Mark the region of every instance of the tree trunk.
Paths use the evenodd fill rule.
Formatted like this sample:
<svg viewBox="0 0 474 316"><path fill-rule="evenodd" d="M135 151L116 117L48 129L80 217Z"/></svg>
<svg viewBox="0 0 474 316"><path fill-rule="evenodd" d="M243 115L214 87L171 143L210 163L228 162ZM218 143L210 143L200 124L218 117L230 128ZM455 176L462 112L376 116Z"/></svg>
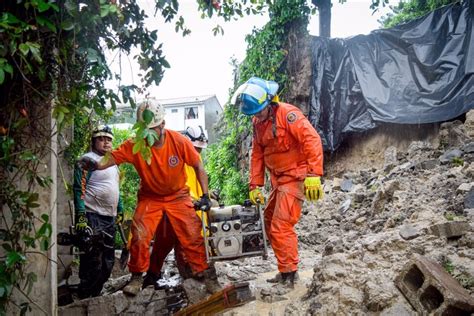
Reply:
<svg viewBox="0 0 474 316"><path fill-rule="evenodd" d="M331 37L331 0L312 0L312 3L318 8L319 14L319 36L322 37L327 37L327 38Z"/></svg>

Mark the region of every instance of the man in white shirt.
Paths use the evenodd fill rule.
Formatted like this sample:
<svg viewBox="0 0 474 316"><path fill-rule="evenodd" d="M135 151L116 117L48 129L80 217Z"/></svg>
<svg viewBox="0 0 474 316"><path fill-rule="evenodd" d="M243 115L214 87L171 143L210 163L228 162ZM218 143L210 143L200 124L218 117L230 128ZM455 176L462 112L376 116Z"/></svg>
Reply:
<svg viewBox="0 0 474 316"><path fill-rule="evenodd" d="M123 211L119 191L119 170L117 166L102 170L88 171L76 166L74 173L74 182L73 186L76 221L75 227L77 232L82 233L86 231L91 231L93 235L93 242L85 249L81 249L84 253L80 255L80 262L79 271L80 283L78 291L78 295L81 299L100 295L103 286L110 276L114 264L115 224L123 221ZM91 142L91 151L81 157L87 157L99 162L105 154L112 150L113 133L110 127L102 125L93 131Z"/></svg>

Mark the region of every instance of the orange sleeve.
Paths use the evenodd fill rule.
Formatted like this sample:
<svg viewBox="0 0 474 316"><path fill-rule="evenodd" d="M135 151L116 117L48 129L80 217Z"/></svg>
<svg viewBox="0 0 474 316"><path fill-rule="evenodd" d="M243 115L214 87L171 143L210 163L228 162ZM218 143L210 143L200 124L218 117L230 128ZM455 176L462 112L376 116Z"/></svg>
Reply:
<svg viewBox="0 0 474 316"><path fill-rule="evenodd" d="M190 140L182 136L183 159L186 164L193 167L197 167L201 162L200 156L199 154L194 147Z"/></svg>
<svg viewBox="0 0 474 316"><path fill-rule="evenodd" d="M116 164L119 165L122 163L126 163L127 162L132 163L134 158L133 149L133 144L132 140L128 140L123 143L115 150L114 149L111 153L114 159Z"/></svg>
<svg viewBox="0 0 474 316"><path fill-rule="evenodd" d="M298 142L302 146L302 150L306 158L308 169L306 173L321 176L323 175L323 152L321 140L319 135L309 121L302 113L303 112L293 110L288 112L286 121L287 129L290 133ZM296 114L296 120L293 118Z"/></svg>

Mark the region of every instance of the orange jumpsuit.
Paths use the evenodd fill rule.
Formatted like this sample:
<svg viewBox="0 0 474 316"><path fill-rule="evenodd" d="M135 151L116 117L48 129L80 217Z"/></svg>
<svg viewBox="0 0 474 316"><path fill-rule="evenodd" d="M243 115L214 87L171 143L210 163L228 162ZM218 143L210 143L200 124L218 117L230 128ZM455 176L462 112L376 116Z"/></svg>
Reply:
<svg viewBox="0 0 474 316"><path fill-rule="evenodd" d="M292 105L280 102L277 106L271 105L270 116L266 121L260 121L254 116L253 121L254 131L250 170L250 189L264 185L264 178L265 168L269 169L272 189L264 214L266 232L278 262L278 270L283 273L296 271L298 262L298 242L294 226L300 218L302 205L304 198L304 186L303 182L307 175L323 176L323 154L321 140L316 131L299 109Z"/></svg>
<svg viewBox="0 0 474 316"><path fill-rule="evenodd" d="M167 217L164 217L159 224L156 230L153 249L151 254L150 261L149 271L158 276L163 266L165 260L167 256L174 247L175 253L176 265L181 276L185 278L190 277L189 272L189 267L181 245L178 241ZM197 200L201 197L203 193L200 184L197 179L196 174L193 168L185 164L185 171L187 176L187 180L186 184L189 188L192 199Z"/></svg>
<svg viewBox="0 0 474 316"><path fill-rule="evenodd" d="M185 164L196 166L200 164L200 157L190 141L186 137L175 131L165 130L165 142L161 148L151 147L151 162L149 166L140 154L133 154L133 144L131 140L125 141L117 150L111 151L116 164L127 162L133 164L141 179L137 205L131 229L132 237L130 249L130 260L128 266L130 272L144 272L148 270L150 259L149 247L157 226L165 213L182 247L187 260L194 273L199 273L208 268L206 258L203 238L201 234L201 223L196 215L186 182L186 175L184 169Z"/></svg>

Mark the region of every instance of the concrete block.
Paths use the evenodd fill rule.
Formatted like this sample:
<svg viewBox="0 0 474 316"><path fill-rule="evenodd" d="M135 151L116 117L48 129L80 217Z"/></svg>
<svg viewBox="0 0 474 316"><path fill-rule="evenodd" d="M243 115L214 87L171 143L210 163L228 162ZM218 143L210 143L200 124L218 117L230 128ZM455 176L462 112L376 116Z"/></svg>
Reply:
<svg viewBox="0 0 474 316"><path fill-rule="evenodd" d="M421 255L415 254L413 259L407 264L395 280L395 284L417 312L421 315L438 315L442 316L459 315L471 315L474 311L474 298L470 296L468 292L437 263Z"/></svg>
<svg viewBox="0 0 474 316"><path fill-rule="evenodd" d="M450 221L443 223L434 225L430 227L430 230L431 234L441 237L451 238L456 237L460 237L462 236L470 229L469 224L467 221Z"/></svg>

